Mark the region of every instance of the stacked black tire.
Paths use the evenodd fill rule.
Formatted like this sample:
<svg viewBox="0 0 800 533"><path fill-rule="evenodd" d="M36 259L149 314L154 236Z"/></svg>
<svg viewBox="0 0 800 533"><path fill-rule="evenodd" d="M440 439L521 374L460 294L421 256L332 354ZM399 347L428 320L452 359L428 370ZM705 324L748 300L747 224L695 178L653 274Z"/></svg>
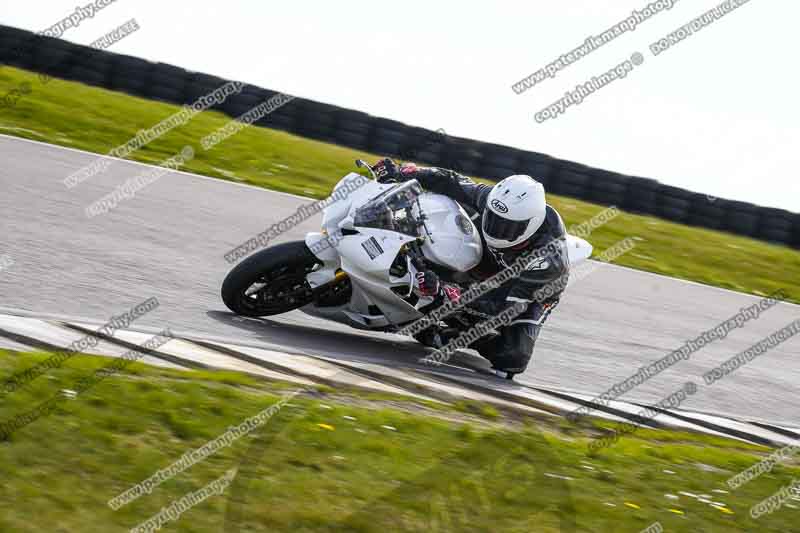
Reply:
<svg viewBox="0 0 800 533"><path fill-rule="evenodd" d="M279 129L306 137L383 155L451 168L466 174L497 180L516 173L530 174L543 183L549 192L605 205L615 205L630 212L657 216L670 221L713 229L800 248L800 214L717 198L662 184L652 179L625 175L551 157L544 154L442 134L396 121L297 97L255 123L259 126ZM23 30L0 26L0 63L34 71L49 76L73 80L131 94L135 96L177 104L189 104L225 84L228 80L206 74L187 71L175 66L88 48L57 39L39 36ZM239 94L229 96L224 103L215 105L211 108L235 118L275 95L275 91L249 85Z"/></svg>

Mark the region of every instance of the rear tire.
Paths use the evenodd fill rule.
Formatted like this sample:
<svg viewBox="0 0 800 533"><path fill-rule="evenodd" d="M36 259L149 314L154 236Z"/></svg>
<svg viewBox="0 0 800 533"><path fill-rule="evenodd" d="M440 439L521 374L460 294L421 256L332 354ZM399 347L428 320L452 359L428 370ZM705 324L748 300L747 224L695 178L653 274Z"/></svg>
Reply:
<svg viewBox="0 0 800 533"><path fill-rule="evenodd" d="M306 275L322 263L308 248L304 241L295 241L277 245L258 252L248 257L231 270L222 284L221 293L222 300L231 311L239 315L254 317L282 314L302 307L312 302L314 298L311 288L306 280Z"/></svg>

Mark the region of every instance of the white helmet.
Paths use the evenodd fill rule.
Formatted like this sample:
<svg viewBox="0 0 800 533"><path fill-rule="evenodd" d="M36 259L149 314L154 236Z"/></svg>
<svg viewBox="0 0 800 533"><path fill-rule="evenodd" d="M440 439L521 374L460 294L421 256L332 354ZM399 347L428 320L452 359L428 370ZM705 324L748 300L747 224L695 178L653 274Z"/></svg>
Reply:
<svg viewBox="0 0 800 533"><path fill-rule="evenodd" d="M487 245L494 249L502 249L515 246L530 238L541 226L545 220L546 212L545 193L542 185L529 176L525 175L513 175L501 181L490 191L482 218L482 229Z"/></svg>

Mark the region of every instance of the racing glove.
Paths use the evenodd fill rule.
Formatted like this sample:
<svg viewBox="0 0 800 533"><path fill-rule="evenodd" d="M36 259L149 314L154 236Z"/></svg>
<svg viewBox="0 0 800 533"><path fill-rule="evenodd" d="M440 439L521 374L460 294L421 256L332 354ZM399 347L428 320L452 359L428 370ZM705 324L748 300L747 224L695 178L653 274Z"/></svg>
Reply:
<svg viewBox="0 0 800 533"><path fill-rule="evenodd" d="M439 294L440 284L439 279L437 274L430 270L425 270L421 271L418 271L416 275L416 287L418 295L422 297L435 297Z"/></svg>
<svg viewBox="0 0 800 533"><path fill-rule="evenodd" d="M451 303L455 304L459 304L461 296L461 291L460 287L452 285L443 285L443 291L445 295Z"/></svg>
<svg viewBox="0 0 800 533"><path fill-rule="evenodd" d="M376 163L372 168L376 175L378 183L390 183L396 181L400 174L398 165L390 158L384 158Z"/></svg>

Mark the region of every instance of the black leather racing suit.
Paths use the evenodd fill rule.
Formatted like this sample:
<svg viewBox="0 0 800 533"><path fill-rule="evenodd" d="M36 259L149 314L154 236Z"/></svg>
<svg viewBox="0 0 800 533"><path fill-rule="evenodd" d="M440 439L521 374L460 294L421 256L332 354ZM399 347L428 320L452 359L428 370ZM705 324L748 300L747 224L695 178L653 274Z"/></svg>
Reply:
<svg viewBox="0 0 800 533"><path fill-rule="evenodd" d="M505 309L519 302L529 303L528 307L506 326L499 328L498 335L485 337L477 341L471 346L491 362L494 368L518 374L525 370L531 358L535 343L543 323L558 301L569 276L569 264L565 243L566 232L562 219L555 209L547 204L545 220L539 230L525 242L511 249L502 250L502 254L490 251L484 240L482 262L468 273L473 282L482 281L496 274L512 263L521 255L543 248L550 243L557 242L558 253L547 255L544 262L534 262L535 270L524 270L520 275L468 305L474 310L491 317L496 317ZM423 168L410 165L400 169L400 180L416 179L426 190L448 196L463 206L479 227L491 186L479 184L453 171L439 168ZM549 284L545 297L534 297L537 291Z"/></svg>

